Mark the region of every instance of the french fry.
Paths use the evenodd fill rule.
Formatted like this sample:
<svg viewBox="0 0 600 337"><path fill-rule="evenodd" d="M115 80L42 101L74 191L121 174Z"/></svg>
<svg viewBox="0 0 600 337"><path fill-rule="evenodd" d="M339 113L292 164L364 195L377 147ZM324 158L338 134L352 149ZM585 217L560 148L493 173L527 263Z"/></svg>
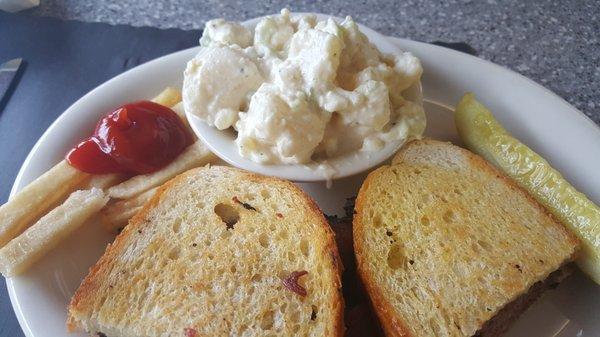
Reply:
<svg viewBox="0 0 600 337"><path fill-rule="evenodd" d="M173 87L166 87L162 92L152 99L153 102L160 104L164 106L171 107L173 106L182 100L181 92L177 89Z"/></svg>
<svg viewBox="0 0 600 337"><path fill-rule="evenodd" d="M171 108L180 118L190 133L191 134L195 136L194 132L193 131L190 126L184 111L183 104L184 103L180 102L171 107Z"/></svg>
<svg viewBox="0 0 600 337"><path fill-rule="evenodd" d="M115 233L126 226L128 222L144 205L156 192L158 187L149 190L130 199L121 200L108 205L100 212L101 220L105 229L109 232Z"/></svg>
<svg viewBox="0 0 600 337"><path fill-rule="evenodd" d="M74 192L59 206L52 210L19 236L11 241L0 250L0 272L6 277L11 277L23 272L45 254L57 245L72 232L79 227L91 216L97 213L106 204L109 199L101 189L94 188L90 190L81 190Z"/></svg>
<svg viewBox="0 0 600 337"><path fill-rule="evenodd" d="M76 169L63 160L48 171L29 184L6 203L0 207L0 247L4 246L12 239L21 233L50 209L60 203L82 183L91 176Z"/></svg>
<svg viewBox="0 0 600 337"><path fill-rule="evenodd" d="M108 189L108 193L110 197L118 199L129 199L150 189L158 186L169 180L179 174L192 168L201 166L215 160L216 156L209 151L202 141L198 140L191 145L172 162L168 165L160 170L149 174L139 175L133 177L120 184L114 186Z"/></svg>
<svg viewBox="0 0 600 337"><path fill-rule="evenodd" d="M100 175L93 175L83 186L84 189L88 189L97 188L105 190L111 187L124 181L125 179L125 175L119 174L104 174Z"/></svg>

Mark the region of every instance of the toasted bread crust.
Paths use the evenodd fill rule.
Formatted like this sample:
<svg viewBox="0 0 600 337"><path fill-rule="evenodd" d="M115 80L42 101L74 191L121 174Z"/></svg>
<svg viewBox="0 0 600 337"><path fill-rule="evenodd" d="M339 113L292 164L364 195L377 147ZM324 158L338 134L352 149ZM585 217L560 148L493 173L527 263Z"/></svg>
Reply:
<svg viewBox="0 0 600 337"><path fill-rule="evenodd" d="M71 331L83 328L74 316L73 312L81 309L85 299L98 296L99 285L103 279L102 273L110 266L111 261L117 258L132 238L133 234L144 227L148 213L159 203L164 194L173 186L185 180L188 175L195 175L198 171L207 169L218 170L231 170L244 175L244 179L262 183L283 186L298 197L305 201L313 215L319 218L319 224L326 232L326 242L323 254L331 257L331 268L335 271L334 286L338 291L334 293L334 297L330 299L335 311L332 329L334 336L342 337L344 333L343 311L344 305L341 289L341 276L343 268L335 240L334 234L325 218L323 213L314 201L296 185L290 182L276 178L263 176L235 168L219 166L192 169L183 173L162 185L155 194L131 220L122 232L118 235L113 243L108 245L104 254L100 259L90 270L71 300L68 306L67 329Z"/></svg>
<svg viewBox="0 0 600 337"><path fill-rule="evenodd" d="M373 309L386 336L391 337L411 337L409 330L405 327L405 323L400 316L386 299L380 291L372 277L371 273L365 270L364 265L363 257L359 252L364 250L361 239L364 227L360 216L353 216L353 241L357 267L357 273L368 294ZM360 189L355 202L356 215L364 208L366 194L364 191L368 190L372 181L380 171L384 170L389 166L385 165L371 172L363 183Z"/></svg>
<svg viewBox="0 0 600 337"><path fill-rule="evenodd" d="M387 165L381 167L370 173L362 185L356 200L355 209L355 215L353 219L353 228L354 248L356 257L358 274L368 293L373 307L386 336L409 337L413 336L407 326L408 322L403 319L402 315L395 310L387 297L383 295L371 272L365 267L366 263L361 253L364 249L362 238L364 234L365 226L360 215L365 207L367 197L367 192L374 180L380 173L403 160L403 155L409 150L411 146L426 145L438 146L442 144L446 146L451 146L467 158L470 166L494 176L499 179L515 193L523 195L535 208L558 224L559 230L568 238L569 244L575 246L579 243L578 239L556 220L556 218L523 189L493 166L478 155L447 142L443 142L427 139L422 140L414 140L406 144L394 158L391 166ZM572 255L564 262L567 263L574 260L577 253L577 248Z"/></svg>
<svg viewBox="0 0 600 337"><path fill-rule="evenodd" d="M187 172L177 176L161 186L156 193L144 206L129 222L129 223L115 239L112 244L107 245L105 252L95 265L91 267L87 276L86 276L73 296L68 306L67 327L70 332L75 331L80 328L76 320L72 315L71 311L79 307L83 300L95 296L98 288L98 282L102 280L101 272L110 265L110 261L116 258L121 250L131 238L132 234L136 231L143 225L143 221L149 210L153 208L160 200L163 193L179 181L184 179Z"/></svg>

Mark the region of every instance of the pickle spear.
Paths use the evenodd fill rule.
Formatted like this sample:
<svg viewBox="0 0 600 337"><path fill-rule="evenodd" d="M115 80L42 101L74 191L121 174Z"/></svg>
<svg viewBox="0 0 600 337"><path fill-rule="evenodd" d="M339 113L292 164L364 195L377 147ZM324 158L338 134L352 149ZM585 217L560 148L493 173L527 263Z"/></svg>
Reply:
<svg viewBox="0 0 600 337"><path fill-rule="evenodd" d="M460 137L469 149L483 157L518 183L521 187L525 189L541 204L545 207L580 239L582 248L577 261L578 266L596 283L600 285L600 208L565 180L559 172L552 168L546 160L508 133L485 106L478 102L472 93L468 93L461 99L455 110L455 123Z"/></svg>

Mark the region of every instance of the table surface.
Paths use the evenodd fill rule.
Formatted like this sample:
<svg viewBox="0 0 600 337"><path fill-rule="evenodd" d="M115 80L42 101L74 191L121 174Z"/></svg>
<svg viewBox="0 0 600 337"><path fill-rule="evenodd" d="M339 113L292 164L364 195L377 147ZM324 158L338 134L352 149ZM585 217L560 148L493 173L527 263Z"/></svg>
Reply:
<svg viewBox="0 0 600 337"><path fill-rule="evenodd" d="M473 46L483 58L512 69L532 79L548 88L578 108L600 125L600 2L596 0L560 1L527 1L515 0L457 1L413 0L349 1L341 0L323 1L307 0L255 2L228 0L215 1L177 0L156 0L151 2L135 0L41 0L41 7L31 10L32 14L79 20L167 28L197 29L202 27L207 20L218 17L234 20L243 20L276 12L285 7L293 11L316 12L340 16L351 15L357 21L385 34L422 41L464 41Z"/></svg>
<svg viewBox="0 0 600 337"><path fill-rule="evenodd" d="M421 41L467 42L479 52L479 56L520 73L543 85L562 97L582 111L594 121L600 125L600 34L600 1L571 1L563 2L506 0L468 1L416 1L412 0L352 1L337 0L325 1L298 0L292 1L271 1L258 4L253 2L237 1L158 0L150 2L134 0L42 0L40 7L26 11L34 15L93 22L165 28L199 29L211 18L222 17L232 20L241 20L277 12L285 6L293 11L316 12L340 16L351 15L357 21L385 34ZM7 298L4 282L0 282L0 337L22 336Z"/></svg>

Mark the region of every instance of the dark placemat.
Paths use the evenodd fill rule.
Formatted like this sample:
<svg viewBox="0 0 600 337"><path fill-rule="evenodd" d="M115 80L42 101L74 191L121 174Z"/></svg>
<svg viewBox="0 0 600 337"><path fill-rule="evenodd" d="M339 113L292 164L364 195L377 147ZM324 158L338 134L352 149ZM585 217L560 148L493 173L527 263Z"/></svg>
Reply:
<svg viewBox="0 0 600 337"><path fill-rule="evenodd" d="M10 14L0 11L0 63L19 57L24 58L24 63L6 98L0 104L0 204L6 201L15 177L22 163L37 140L52 122L75 101L98 85L132 67L169 53L197 45L200 32L172 29L138 28L95 23L86 23L28 16L23 14ZM15 337L23 335L12 309L4 281L0 279L0 337Z"/></svg>

